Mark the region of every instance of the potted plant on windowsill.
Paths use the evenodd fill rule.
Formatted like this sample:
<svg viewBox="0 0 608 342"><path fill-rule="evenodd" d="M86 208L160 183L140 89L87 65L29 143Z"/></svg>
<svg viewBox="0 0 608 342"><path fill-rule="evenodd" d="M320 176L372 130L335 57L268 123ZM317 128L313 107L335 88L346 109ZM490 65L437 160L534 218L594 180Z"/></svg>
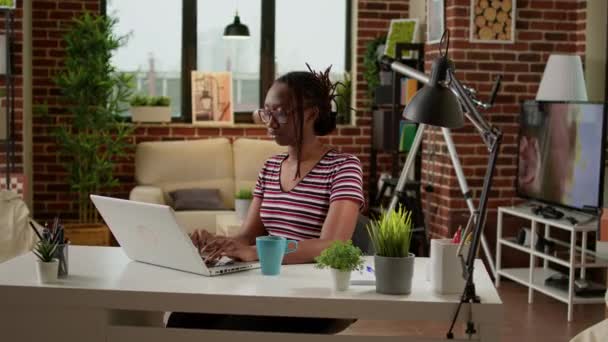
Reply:
<svg viewBox="0 0 608 342"><path fill-rule="evenodd" d="M66 237L74 244L86 244L109 245L111 235L106 226L100 223L99 217L89 198L90 194L108 193L120 183L114 173L116 164L127 157L133 151L132 136L134 126L124 121L121 113L127 112L129 100L132 95L132 76L118 71L111 63L111 57L125 42L125 37L117 36L113 31L117 21L107 16L87 13L75 19L64 37L64 41L66 53L63 67L53 79L60 92L62 106L67 114L52 122L59 157L67 173L64 178L78 206L77 224L64 224Z"/></svg>
<svg viewBox="0 0 608 342"><path fill-rule="evenodd" d="M38 258L36 265L38 278L41 283L49 283L57 281L59 265L59 259L54 258L58 243L43 239L37 242L34 248L33 252Z"/></svg>
<svg viewBox="0 0 608 342"><path fill-rule="evenodd" d="M131 100L131 113L133 122L170 122L171 120L170 98L165 96L151 96L139 95L133 97Z"/></svg>
<svg viewBox="0 0 608 342"><path fill-rule="evenodd" d="M329 268L332 274L334 289L338 291L344 291L348 289L352 271L363 269L364 260L362 257L362 251L350 241L345 242L341 241L336 241L321 253L321 255L315 258L316 263L315 267L320 269Z"/></svg>
<svg viewBox="0 0 608 342"><path fill-rule="evenodd" d="M409 294L411 291L411 285L414 268L414 254L409 252L412 235L412 228L411 213L401 206L397 211L393 210L383 212L379 220L373 220L366 226L375 251L374 261L375 265L376 289L377 293L390 294Z"/></svg>
<svg viewBox="0 0 608 342"><path fill-rule="evenodd" d="M235 211L237 216L240 220L244 220L246 217L253 198L252 190L248 189L240 189L235 195Z"/></svg>
<svg viewBox="0 0 608 342"><path fill-rule="evenodd" d="M354 110L351 106L352 85L352 81L351 77L349 73L344 73L344 80L336 85L336 95L335 99L337 118L337 124L352 124L351 116Z"/></svg>

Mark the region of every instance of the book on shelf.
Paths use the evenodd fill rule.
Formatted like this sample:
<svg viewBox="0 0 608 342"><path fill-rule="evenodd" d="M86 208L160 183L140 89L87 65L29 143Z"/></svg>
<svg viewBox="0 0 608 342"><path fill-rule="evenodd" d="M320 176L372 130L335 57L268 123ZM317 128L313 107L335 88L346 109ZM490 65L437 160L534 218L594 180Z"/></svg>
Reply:
<svg viewBox="0 0 608 342"><path fill-rule="evenodd" d="M401 79L400 96L400 105L408 105L412 98L418 89L418 81L414 79L405 77Z"/></svg>
<svg viewBox="0 0 608 342"><path fill-rule="evenodd" d="M402 120L400 121L399 134L399 152L409 152L410 150L416 133L417 127L415 123L410 122Z"/></svg>

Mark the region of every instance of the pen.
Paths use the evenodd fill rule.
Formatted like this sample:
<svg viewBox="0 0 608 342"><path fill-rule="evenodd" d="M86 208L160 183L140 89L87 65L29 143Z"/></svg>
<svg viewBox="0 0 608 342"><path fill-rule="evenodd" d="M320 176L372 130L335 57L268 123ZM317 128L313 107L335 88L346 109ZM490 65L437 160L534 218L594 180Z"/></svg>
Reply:
<svg viewBox="0 0 608 342"><path fill-rule="evenodd" d="M29 224L31 228L32 228L39 239L39 240L43 240L42 236L40 234L31 221L30 220Z"/></svg>

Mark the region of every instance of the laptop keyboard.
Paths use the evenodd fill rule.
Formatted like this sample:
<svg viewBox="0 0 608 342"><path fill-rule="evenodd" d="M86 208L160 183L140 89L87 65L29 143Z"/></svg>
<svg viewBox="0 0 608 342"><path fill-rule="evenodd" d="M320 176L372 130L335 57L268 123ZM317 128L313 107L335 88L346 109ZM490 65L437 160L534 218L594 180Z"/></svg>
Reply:
<svg viewBox="0 0 608 342"><path fill-rule="evenodd" d="M207 256L201 256L201 258L205 263L207 267L217 267L230 265L235 263L234 259L224 256L218 259L214 260L209 260L205 261L206 257Z"/></svg>

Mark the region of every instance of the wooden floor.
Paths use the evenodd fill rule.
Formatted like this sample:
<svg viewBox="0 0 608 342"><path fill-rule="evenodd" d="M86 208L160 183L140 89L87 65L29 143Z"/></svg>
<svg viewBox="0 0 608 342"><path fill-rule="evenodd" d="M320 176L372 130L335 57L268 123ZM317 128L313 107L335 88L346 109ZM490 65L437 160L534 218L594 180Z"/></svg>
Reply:
<svg viewBox="0 0 608 342"><path fill-rule="evenodd" d="M507 280L502 280L499 293L504 304L505 314L505 320L502 332L502 342L525 342L529 341L540 342L555 342L568 341L581 331L604 319L606 311L604 305L574 305L574 319L572 323L567 323L567 306L568 305L536 292L532 306L527 304L527 288ZM407 335L444 336L449 326L435 323L390 321L385 322L373 321L358 321L344 333L348 334Z"/></svg>

